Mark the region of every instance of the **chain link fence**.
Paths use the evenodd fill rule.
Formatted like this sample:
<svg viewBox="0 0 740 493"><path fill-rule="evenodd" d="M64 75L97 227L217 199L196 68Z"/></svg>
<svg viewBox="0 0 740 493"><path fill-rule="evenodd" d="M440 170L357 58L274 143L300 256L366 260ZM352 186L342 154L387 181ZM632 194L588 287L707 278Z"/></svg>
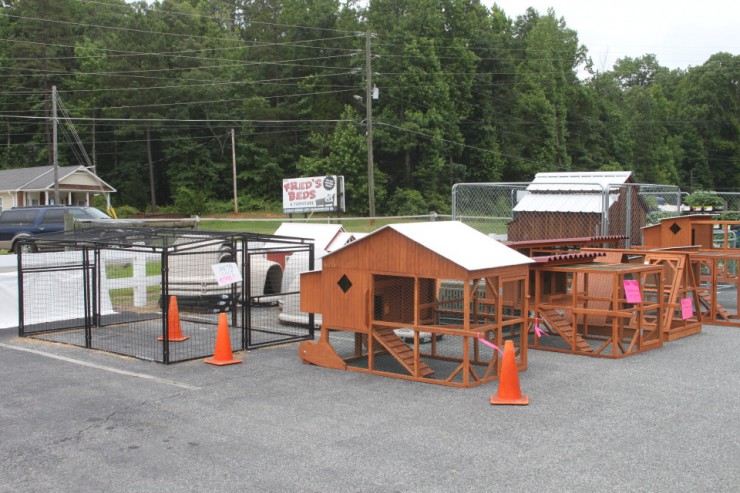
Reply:
<svg viewBox="0 0 740 493"><path fill-rule="evenodd" d="M677 186L648 184L609 184L580 181L539 181L530 183L465 183L453 185L452 196L452 220L459 220L499 240L518 241L547 239L621 235L625 236L624 246L640 245L642 241L641 230L644 226L658 222L663 217L670 217L681 213L681 191Z"/></svg>
<svg viewBox="0 0 740 493"><path fill-rule="evenodd" d="M717 195L723 200L724 205L721 209L722 214L737 216L735 217L730 217L730 219L740 220L740 192L717 192Z"/></svg>

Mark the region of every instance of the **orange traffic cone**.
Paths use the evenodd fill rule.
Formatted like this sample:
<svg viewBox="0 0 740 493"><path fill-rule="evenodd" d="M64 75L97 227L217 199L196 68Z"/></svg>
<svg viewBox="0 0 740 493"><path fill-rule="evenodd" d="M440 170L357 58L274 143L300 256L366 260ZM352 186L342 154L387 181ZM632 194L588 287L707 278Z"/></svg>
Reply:
<svg viewBox="0 0 740 493"><path fill-rule="evenodd" d="M522 394L520 389L514 344L512 340L507 340L505 343L501 373L499 377L499 383L498 394L491 397L491 404L498 405L528 405L529 401L527 396Z"/></svg>
<svg viewBox="0 0 740 493"><path fill-rule="evenodd" d="M182 333L176 296L171 296L168 311L168 325L167 340L171 342L180 342L189 339L189 336L184 336ZM157 340L162 341L163 337L159 336Z"/></svg>
<svg viewBox="0 0 740 493"><path fill-rule="evenodd" d="M220 313L214 352L214 357L204 360L205 363L221 366L225 365L242 363L242 360L234 359L233 357L228 326L226 313Z"/></svg>

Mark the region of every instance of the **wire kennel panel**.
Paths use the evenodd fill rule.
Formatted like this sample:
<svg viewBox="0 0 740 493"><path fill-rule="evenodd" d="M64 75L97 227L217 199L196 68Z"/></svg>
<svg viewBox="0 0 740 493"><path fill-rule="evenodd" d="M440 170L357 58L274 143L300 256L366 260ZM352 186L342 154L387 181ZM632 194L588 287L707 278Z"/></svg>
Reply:
<svg viewBox="0 0 740 493"><path fill-rule="evenodd" d="M109 230L96 233L91 229L84 229L79 236L67 233L43 238L45 253L22 254L20 274L22 280L20 294L22 307L19 334L166 363L202 358L213 354L220 313L227 313L232 350L236 351L313 338L313 329L307 323L285 326L279 322L282 268L277 264L266 260L265 240L270 239L286 255L299 251L312 259L313 246L299 239L217 233L158 230L119 231L115 239ZM220 285L212 267L222 262L235 262L242 281Z"/></svg>
<svg viewBox="0 0 740 493"><path fill-rule="evenodd" d="M254 242L250 243L245 255L246 263L249 267L249 302L245 304L246 318L246 345L250 348L254 348L313 339L315 326L313 315L302 314L297 318L283 316L288 307L294 307L300 305L300 296L299 273L314 269L313 245L309 243L297 246L276 237L269 242L262 244Z"/></svg>
<svg viewBox="0 0 740 493"><path fill-rule="evenodd" d="M82 332L70 338L71 343L84 345L87 337L84 330L89 320L93 306L89 295L94 291L95 278L93 265L88 251L82 250L69 252L57 252L53 254L19 254L19 335L23 336L50 331L65 331L82 328ZM107 312L111 311L110 303L100 303L101 308Z"/></svg>

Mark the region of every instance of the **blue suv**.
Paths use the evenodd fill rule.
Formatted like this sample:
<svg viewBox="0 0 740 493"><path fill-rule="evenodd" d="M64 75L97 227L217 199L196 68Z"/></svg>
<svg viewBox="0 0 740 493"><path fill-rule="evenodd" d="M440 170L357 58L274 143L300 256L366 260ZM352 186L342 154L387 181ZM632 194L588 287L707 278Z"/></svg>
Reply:
<svg viewBox="0 0 740 493"><path fill-rule="evenodd" d="M20 246L19 239L28 238L41 233L58 232L64 230L64 218L67 213L78 219L111 219L108 215L93 207L77 206L59 206L42 206L16 207L3 211L0 215L0 249L12 250L17 253ZM34 250L32 244L26 244L30 251Z"/></svg>

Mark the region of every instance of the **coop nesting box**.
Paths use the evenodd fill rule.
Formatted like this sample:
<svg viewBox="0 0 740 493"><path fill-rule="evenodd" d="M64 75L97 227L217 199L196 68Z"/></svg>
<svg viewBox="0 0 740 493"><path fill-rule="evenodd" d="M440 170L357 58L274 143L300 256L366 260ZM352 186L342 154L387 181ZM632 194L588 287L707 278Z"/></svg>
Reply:
<svg viewBox="0 0 740 493"><path fill-rule="evenodd" d="M520 370L526 369L527 298L529 258L459 222L432 222L388 225L323 257L322 270L301 274L301 311L322 314L323 323L319 342L302 342L298 354L304 362L323 366L453 386L474 386L497 378L500 364L499 354L487 342L502 348L505 340L510 339L516 343Z"/></svg>

